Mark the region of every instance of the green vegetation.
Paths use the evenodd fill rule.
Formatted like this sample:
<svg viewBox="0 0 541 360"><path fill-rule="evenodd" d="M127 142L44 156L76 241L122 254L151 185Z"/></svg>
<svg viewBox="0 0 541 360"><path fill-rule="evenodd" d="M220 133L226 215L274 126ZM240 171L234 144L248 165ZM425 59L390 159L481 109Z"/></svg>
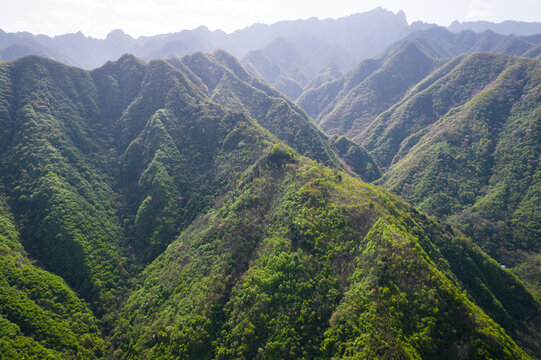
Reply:
<svg viewBox="0 0 541 360"><path fill-rule="evenodd" d="M539 125L541 66L538 61L481 55L465 59L456 69L449 73L449 77L466 79L465 67L469 64L475 65L479 77L487 77L476 86L488 83L479 91L473 91L471 99L465 99L465 104L456 106L436 122L416 132L415 126L408 125L411 135L403 132L394 138L403 139L401 149L394 157L393 163L383 177L385 186L418 206L421 210L449 220L470 236L488 252L506 266L518 266L540 252L541 218L539 183L540 171L538 165L541 154L541 129ZM452 82L444 78L405 103L402 107L413 107L417 98L432 93L441 84L447 89ZM524 279L534 289L539 288L539 281L527 275ZM393 152L390 148L381 146L372 153ZM473 79L468 76L469 82L463 86L473 88ZM493 57L496 70L486 64Z"/></svg>
<svg viewBox="0 0 541 360"><path fill-rule="evenodd" d="M381 60L364 61L347 75L301 96L299 103L311 114L317 117L324 128L334 133L345 134L366 149L384 174L377 182L427 213L456 226L502 264L513 269L536 295L541 298L537 256L540 252L541 226L539 167L541 148L539 125L541 66L538 60L483 53L452 58L434 71L417 72L419 77L406 80L406 74L415 74L411 64L419 66L429 58L425 53L434 53L435 42L419 44L407 42ZM380 92L384 88L401 90ZM319 108L312 106L319 103L324 105ZM438 39L437 32L433 32L434 39Z"/></svg>
<svg viewBox="0 0 541 360"><path fill-rule="evenodd" d="M171 60L172 64L195 77L194 82L215 102L237 111L243 112L257 121L260 125L301 154L312 158L332 167L341 168L341 164L327 143L325 134L320 131L308 116L288 99L249 73L230 55L222 51L218 51L212 54L196 53L185 57L180 60Z"/></svg>
<svg viewBox="0 0 541 360"><path fill-rule="evenodd" d="M213 210L197 220L144 271L133 293L123 306L113 338L120 358L331 358L335 357L428 358L529 358L508 335L535 354L540 350L535 340L540 333L521 333L510 323L498 324L486 314L514 311L506 289L513 287L519 292L520 308L531 310L512 319L523 328L531 325L538 330L541 317L538 303L511 274L503 270L467 240L418 213L394 196L341 173L295 155L282 146L275 146L243 175L236 189ZM479 305L482 299L474 290L480 284L501 308L494 311L492 303ZM497 283L487 281L482 275L491 272L501 274ZM464 265L463 256L476 260Z"/></svg>
<svg viewBox="0 0 541 360"><path fill-rule="evenodd" d="M44 358L50 359L71 358L88 359L101 358L105 355L106 347L97 326L97 320L88 308L66 284L60 277L51 274L33 265L19 241L19 236L10 210L2 196L0 200L0 357L5 359Z"/></svg>
<svg viewBox="0 0 541 360"><path fill-rule="evenodd" d="M353 139L370 124L380 114L402 98L410 86L417 83L437 67L441 61L431 58L415 42L409 42L382 60L365 60L341 78L315 89L310 90L301 96L298 102L309 114L313 116L321 127L331 134L345 135Z"/></svg>
<svg viewBox="0 0 541 360"><path fill-rule="evenodd" d="M332 135L328 140L331 147L354 173L359 174L362 179L367 182L371 182L376 180L381 177L381 172L378 166L368 152L361 146L344 136Z"/></svg>
<svg viewBox="0 0 541 360"><path fill-rule="evenodd" d="M301 109L244 71L237 61L221 51L211 55L198 53L182 59L145 63L128 55L91 73L32 56L0 65L0 353L6 358L180 358L203 359L257 358L280 359L375 358L524 359L540 357L541 305L515 276L486 255L462 233L423 215L398 197L359 178L374 180L382 174L366 150L345 137L323 135ZM535 229L537 219L527 202L517 212L517 230L524 234ZM530 71L532 64L526 63L508 71ZM535 279L535 275L522 268L525 278Z"/></svg>

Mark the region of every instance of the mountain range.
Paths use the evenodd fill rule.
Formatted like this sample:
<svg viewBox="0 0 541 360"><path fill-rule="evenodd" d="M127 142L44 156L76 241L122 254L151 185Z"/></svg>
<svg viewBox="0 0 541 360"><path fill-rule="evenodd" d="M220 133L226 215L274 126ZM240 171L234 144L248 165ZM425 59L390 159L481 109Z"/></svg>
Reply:
<svg viewBox="0 0 541 360"><path fill-rule="evenodd" d="M34 35L26 32L8 33L0 30L0 61L9 61L25 55L35 55L51 58L69 65L92 69L102 66L105 62L118 59L122 54L129 53L148 61L154 59L180 57L196 51L209 52L222 49L239 58L248 69L268 81L276 88L294 100L301 94L303 89L310 89L341 76L361 60L381 56L390 45L417 31L427 30L438 26L419 21L408 24L404 12L394 13L379 7L373 10L336 19L315 19L281 21L270 25L255 24L228 34L220 30L211 31L204 26L180 32L135 38L118 29L109 33L104 40L85 36L81 33L67 34L51 37L44 35ZM486 37L497 36L493 34L512 35L512 39L541 34L540 23L529 23L508 21L498 24L487 22L453 22L447 29L453 32L468 31L460 37L473 37L472 31L479 33L488 31ZM453 48L455 56L462 53Z"/></svg>
<svg viewBox="0 0 541 360"><path fill-rule="evenodd" d="M541 145L539 133L539 60L491 53L478 53L450 58L432 57L439 52L430 47L432 43L442 50L444 41L419 41L418 33L380 59L364 61L341 78L305 92L298 102L326 132L351 138L366 149L382 171L383 177L378 182L428 213L456 224L490 254L507 266L515 266L531 273L524 278L535 292L539 290L539 265L534 265L538 259L541 227L539 221L541 212L537 181ZM448 35L445 30L431 29L430 39L437 33Z"/></svg>
<svg viewBox="0 0 541 360"><path fill-rule="evenodd" d="M130 55L89 72L35 56L0 64L2 136L1 140L2 232L2 353L15 357L219 358L244 357L317 358L342 357L352 353L396 358L432 358L445 353L448 358L492 357L513 359L539 355L540 305L510 270L504 270L461 233L422 214L401 199L346 172L322 134L294 104L258 84L235 59L223 52L211 54L198 53L169 62L157 59L147 64ZM319 162L300 155L293 149L303 150L303 143L282 143L296 123L305 134L292 139L316 137L305 152ZM274 127L270 120L292 121L290 126ZM269 117L264 102L280 110ZM331 138L330 143L341 146L339 139ZM262 106L254 109L251 100Z"/></svg>
<svg viewBox="0 0 541 360"><path fill-rule="evenodd" d="M261 49L281 37L304 48L298 49L305 54L316 55L323 46L332 55L349 57L355 61L368 57L376 56L393 42L401 38L410 28L402 11L397 14L380 8L371 11L341 18L320 20L315 18L279 22L271 25L255 24L228 34L220 30L212 31L203 26L193 30L184 30L180 32L151 36L142 36L136 39L120 30L113 30L104 40L85 36L81 33L67 34L51 37L43 35L33 35L25 32L13 33L0 32L0 60L11 60L21 56L31 54L49 57L67 64L92 69L99 67L109 60L115 60L125 53L131 53L145 60L161 58L181 57L195 51L213 51L219 49L226 50L238 58L242 58L251 51Z"/></svg>
<svg viewBox="0 0 541 360"><path fill-rule="evenodd" d="M446 33L444 28L418 21L408 24L404 12L394 13L379 7L374 10L336 19L315 19L283 21L269 25L256 24L228 34L220 30L212 31L203 26L196 29L167 34L134 38L118 29L109 33L104 40L85 36L81 33L60 35L52 37L27 33L7 33L0 30L0 61L9 61L25 55L35 55L51 58L69 65L92 69L102 66L105 62L119 58L122 54L129 53L148 61L154 59L180 57L196 51L208 52L222 49L239 58L248 70L264 79L291 99L296 100L304 91L340 77L362 60L381 56L393 44L411 38L431 43L431 48L438 52L437 57L452 57L468 51L493 51L515 55L525 53L529 43L538 44L541 40L532 35L541 34L539 23L506 22L498 24L483 22L453 23L447 29L458 34ZM530 49L530 57L541 55L541 46ZM443 40L442 48L433 45Z"/></svg>
<svg viewBox="0 0 541 360"><path fill-rule="evenodd" d="M415 23L408 25L403 13L394 14L380 8L341 19L286 21L271 25L255 25L231 34L200 28L192 31L134 39L118 30L102 41L76 34L53 37L0 33L1 57L18 59L0 63L0 358L112 359L541 359L541 83L540 36L527 33L497 34L488 29L480 32Z"/></svg>
<svg viewBox="0 0 541 360"><path fill-rule="evenodd" d="M478 33L489 30L496 33L504 35L529 36L541 34L541 22L528 22L507 20L502 22L497 23L486 21L468 21L464 22L456 21L452 22L448 27L449 31L458 32L465 30L471 30Z"/></svg>

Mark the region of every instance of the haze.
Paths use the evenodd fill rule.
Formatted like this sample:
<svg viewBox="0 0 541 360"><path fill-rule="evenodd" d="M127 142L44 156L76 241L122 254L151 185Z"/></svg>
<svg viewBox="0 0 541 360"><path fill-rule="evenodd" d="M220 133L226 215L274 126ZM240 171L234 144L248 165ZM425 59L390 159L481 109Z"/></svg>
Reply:
<svg viewBox="0 0 541 360"><path fill-rule="evenodd" d="M36 34L54 35L81 31L86 35L102 39L112 29L121 28L132 36L151 35L196 28L201 25L230 32L247 26L253 23L271 23L282 20L314 17L323 18L334 18L370 10L378 6L397 12L403 10L406 14L409 22L420 20L441 25L447 25L453 21L485 20L499 22L504 20L541 21L541 2L534 0L518 0L511 3L506 0L467 0L439 1L423 0L401 1L396 0L380 1L338 0L333 1L291 0L125 0L25 0L13 1L4 0L0 17L0 29L10 32L27 31Z"/></svg>

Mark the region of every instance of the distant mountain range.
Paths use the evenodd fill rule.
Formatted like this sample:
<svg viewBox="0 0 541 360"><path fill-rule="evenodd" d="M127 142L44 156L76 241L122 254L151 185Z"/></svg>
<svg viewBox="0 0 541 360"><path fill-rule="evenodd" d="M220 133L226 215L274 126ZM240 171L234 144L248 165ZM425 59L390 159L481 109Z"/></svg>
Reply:
<svg viewBox="0 0 541 360"><path fill-rule="evenodd" d="M351 64L363 58L377 56L390 44L404 36L410 29L403 12L396 14L378 7L371 11L342 18L321 20L314 18L303 20L283 21L271 25L255 24L241 30L228 34L220 30L212 31L203 26L193 30L185 30L175 33L152 36L142 36L135 39L120 30L111 31L105 39L96 39L85 36L81 33L60 35L52 37L27 33L7 33L0 30L0 59L6 61L25 55L32 54L44 56L73 65L89 69L99 67L109 60L115 60L125 53L131 53L145 60L164 58L180 57L195 51L213 51L219 49L224 49L238 58L243 58L248 52L263 48L279 38L283 38L298 45L302 43L304 48L298 50L315 63L323 56L319 53L322 48L334 49L325 52L338 53L346 53ZM312 55L317 55L317 59L311 59Z"/></svg>
<svg viewBox="0 0 541 360"><path fill-rule="evenodd" d="M525 22L508 20L500 23L497 23L485 21L479 21L463 22L455 21L447 28L451 31L456 32L467 30L471 30L475 32L481 32L489 30L499 34L506 35L527 36L532 35L541 34L541 22Z"/></svg>
<svg viewBox="0 0 541 360"><path fill-rule="evenodd" d="M36 55L46 57L71 65L89 69L100 67L107 61L118 59L122 54L130 53L146 61L154 59L180 57L198 51L209 52L222 49L234 55L251 71L266 80L279 90L294 100L304 91L340 77L361 60L381 56L388 47L413 33L419 37L419 32L437 26L417 21L409 25L403 12L394 13L379 7L374 10L336 19L315 19L282 21L270 25L256 24L228 34L220 30L212 31L203 26L195 29L153 36L142 36L136 39L120 30L114 30L104 39L95 39L79 33L55 36L35 35L25 32L7 33L0 30L0 61L9 61L25 55ZM484 22L472 22L464 23L454 22L448 29L454 32L470 31L458 36L459 40L474 37L471 31L478 32L493 31L485 34L486 38L499 37L495 33L506 35L528 36L541 33L541 23L506 22L499 24ZM520 42L532 40L514 37L507 46L520 46ZM455 55L447 54L444 49L438 56L455 56L457 51L450 51Z"/></svg>

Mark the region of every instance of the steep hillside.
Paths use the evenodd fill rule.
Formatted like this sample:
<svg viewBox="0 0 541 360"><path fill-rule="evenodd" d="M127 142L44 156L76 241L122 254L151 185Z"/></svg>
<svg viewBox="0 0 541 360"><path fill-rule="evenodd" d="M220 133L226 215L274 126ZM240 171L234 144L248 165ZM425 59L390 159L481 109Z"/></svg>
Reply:
<svg viewBox="0 0 541 360"><path fill-rule="evenodd" d="M223 51L217 51L212 54L196 53L181 59L173 59L168 62L182 71L208 96L214 101L233 110L243 112L254 119L263 127L300 153L304 155L320 161L329 166L337 168L344 168L359 176L366 181L370 181L378 177L379 170L372 166L374 162L364 149L358 145L354 145L355 149L348 153L346 149L335 148L333 141L317 127L306 113L291 101L264 82L247 72L235 58Z"/></svg>
<svg viewBox="0 0 541 360"><path fill-rule="evenodd" d="M436 60L426 54L438 57L477 50L522 54L526 51L531 58L537 55L536 36L521 39L487 32L476 34L472 32L450 33L440 27L412 34L409 41L396 45L396 49L380 60L364 61L343 77L304 93L297 102L328 132L348 136L367 150L382 170L384 176L380 183L429 213L454 223L499 261L515 270L539 296L541 267L539 263L541 228L539 221L537 166L539 158L538 111L539 61L484 53L452 58L437 68L442 60ZM416 68L422 70L417 78L405 78ZM423 60L434 67L423 66Z"/></svg>
<svg viewBox="0 0 541 360"><path fill-rule="evenodd" d="M502 269L467 240L420 214L394 196L342 173L324 167L300 157L281 145L276 145L242 176L238 186L209 213L198 219L144 271L135 290L121 310L113 338L120 358L328 358L350 356L393 358L496 358L509 359L528 358L509 336L534 354L539 354L538 342L540 325L539 305L510 272Z"/></svg>
<svg viewBox="0 0 541 360"><path fill-rule="evenodd" d="M504 269L459 232L426 217L404 201L339 169L350 169L373 179L381 174L368 153L345 137L326 138L302 111L270 87L251 76L226 52L147 62L128 55L91 73L35 56L0 64L0 322L0 350L11 357L110 358L325 358L353 356L391 358L486 358L521 359L540 358L541 306L511 271ZM533 62L518 66L529 75ZM317 160L297 154L296 148Z"/></svg>
<svg viewBox="0 0 541 360"><path fill-rule="evenodd" d="M326 84L319 88L308 91L298 100L299 105L304 108L310 115L315 116L317 122L323 129L331 134L337 134L355 137L381 113L402 98L409 88L421 80L437 67L440 62L430 57L415 42L407 42L406 44L382 60L373 60L361 62L357 67L338 80Z"/></svg>
<svg viewBox="0 0 541 360"><path fill-rule="evenodd" d="M250 118L214 103L178 70L163 60L145 64L133 57L127 56L91 73L36 57L27 57L14 62L0 64L0 105L1 141L0 178L10 208L6 233L2 240L3 292L0 310L6 329L2 334L2 345L7 354L31 354L85 358L105 356L107 349L97 327L97 321L77 295L67 287L64 281L89 303L101 320L101 329L105 335L111 328L113 312L121 300L131 277L161 252L197 215L207 211L212 202L250 166L273 137ZM20 247L13 247L19 236L12 229L15 221L20 231L21 244L44 270L34 267ZM62 276L63 280L46 271Z"/></svg>
<svg viewBox="0 0 541 360"><path fill-rule="evenodd" d="M342 158L352 171L354 173L360 175L361 179L367 182L373 182L381 177L381 171L375 161L363 147L344 136L332 135L329 139L329 143L332 149Z"/></svg>
<svg viewBox="0 0 541 360"><path fill-rule="evenodd" d="M247 54L242 62L246 69L252 73L259 76L269 82L272 86L292 100L297 99L303 91L303 87L295 80L287 76L281 68L264 54L261 50L254 50Z"/></svg>
<svg viewBox="0 0 541 360"><path fill-rule="evenodd" d="M504 56L487 54L477 54L467 57L460 57L452 59L410 89L406 96L380 115L374 121L359 132L356 139L377 157L378 163L385 168L391 164L394 158L399 152L404 153L416 140L412 135L420 136L426 128L448 113L450 110L462 105L481 92L492 85L494 80L508 67L512 65L516 58ZM511 94L504 94L507 101ZM408 138L408 143L404 142Z"/></svg>
<svg viewBox="0 0 541 360"><path fill-rule="evenodd" d="M321 132L304 112L285 97L275 90L246 71L235 58L221 50L211 54L196 53L180 59L180 63L176 60L171 61L172 65L179 64L176 68L190 72L196 76L196 82L209 98L220 104L237 111L243 112L255 119L260 125L302 154L321 161L331 166L340 167L339 161L326 142L326 135Z"/></svg>
<svg viewBox="0 0 541 360"><path fill-rule="evenodd" d="M66 284L63 279L45 271L34 265L28 257L21 244L13 216L2 194L0 198L0 351L2 358L11 359L33 358L40 359L54 359L82 357L89 359L102 358L106 352L106 347L97 326L98 322L87 306Z"/></svg>
<svg viewBox="0 0 541 360"><path fill-rule="evenodd" d="M541 65L539 61L496 56L478 55L465 59L450 73L397 107L388 118L388 130L376 131L368 139L379 138L373 151L377 159L394 160L384 176L385 185L425 211L456 223L487 251L504 264L514 266L540 253L541 223L539 169L538 165L541 154L540 128L541 90ZM464 74L461 93L472 94L461 101L459 96L452 96L453 102L448 109L437 110L436 105L446 104L433 95L446 92L456 87L459 74ZM423 114L446 114L433 121L423 123L418 119L431 119L410 109L420 109L419 104L423 104ZM477 79L472 77L465 67L475 65ZM426 99L432 99L432 108Z"/></svg>
<svg viewBox="0 0 541 360"><path fill-rule="evenodd" d="M239 171L250 165L261 149L262 138L275 139L247 116L252 116L282 139L301 152L337 168L345 166L331 150L325 137L304 113L274 90L255 80L230 55L220 52L212 56L199 54L173 62L156 61L146 64L128 55L91 73L35 57L30 57L0 66L2 92L1 177L16 218L22 227L21 236L27 250L50 270L62 276L84 297L99 307L109 307L129 269L123 267L126 262L125 241L134 248L140 262L151 261L178 235L179 231L209 206L221 190L234 183ZM202 76L217 71L217 78ZM210 98L225 104L227 108L212 102Z"/></svg>
<svg viewBox="0 0 541 360"><path fill-rule="evenodd" d="M361 61L357 66L341 77L323 84L318 87L306 88L296 102L327 131L333 134L345 135L354 138L374 119L401 99L409 88L416 84L451 57L478 52L487 52L534 58L540 57L541 47L541 39L536 36L524 37L506 36L487 31L479 34L469 31L453 33L443 28L435 26L428 29L415 31L389 47L381 58Z"/></svg>
<svg viewBox="0 0 541 360"><path fill-rule="evenodd" d="M308 61L292 43L281 37L276 39L259 51L264 56L266 60L279 69L280 76L296 82L302 89L314 75L313 70ZM250 60L248 70L254 70L268 80L264 73L259 71L259 67L258 58L252 56L250 51L242 62L246 65L247 63L246 59Z"/></svg>
<svg viewBox="0 0 541 360"><path fill-rule="evenodd" d="M0 180L6 188L6 193L14 215L21 227L21 239L29 253L52 271L61 276L84 297L93 302L106 303L115 293L121 282L122 263L119 245L121 230L116 217L114 206L114 195L109 171L112 167L105 140L101 135L97 91L88 72L36 57L28 57L16 62L0 64L1 129L0 144L2 156L0 162Z"/></svg>
<svg viewBox="0 0 541 360"><path fill-rule="evenodd" d="M499 261L508 266L512 266L538 295L540 267L538 262L540 231L537 173L540 148L538 132L539 114L539 61L502 55L481 53L453 58L434 71L419 76L420 80L407 83L399 76L379 78L373 76L386 67L377 62L363 62L347 76L304 94L298 102L313 114L319 112L320 125L330 132L347 135L368 150L385 175L380 183L419 207L423 211L454 223ZM397 57L394 52L383 60L397 59L395 68L410 74L407 65L413 63L422 64L417 55L422 47L408 41L405 46L416 49L416 53L404 53L405 57ZM384 96L371 97L379 88L403 89L398 101L389 99L390 91L384 93L389 101L383 102ZM357 85L363 92L354 89L347 91L347 81ZM326 99L328 105L319 109L311 104L326 104L318 99ZM371 63L379 69L369 75ZM350 80L356 75L361 81Z"/></svg>

